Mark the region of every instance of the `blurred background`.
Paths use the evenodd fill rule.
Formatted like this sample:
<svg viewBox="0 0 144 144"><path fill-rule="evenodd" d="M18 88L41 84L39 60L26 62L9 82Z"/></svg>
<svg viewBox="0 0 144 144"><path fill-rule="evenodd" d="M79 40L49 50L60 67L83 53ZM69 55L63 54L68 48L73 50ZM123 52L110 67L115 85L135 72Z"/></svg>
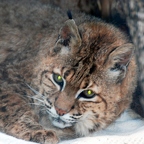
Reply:
<svg viewBox="0 0 144 144"><path fill-rule="evenodd" d="M39 0L43 3L46 4L50 3L52 5L60 8L66 11L69 10L77 12L83 12L89 15L94 15L92 16L98 17L109 23L111 23L118 27L127 34L130 38L130 39L134 44L136 48L136 52L135 50L137 60L138 68L138 86L135 93L133 97L133 102L131 105L132 109L133 109L143 117L144 117L144 0Z"/></svg>

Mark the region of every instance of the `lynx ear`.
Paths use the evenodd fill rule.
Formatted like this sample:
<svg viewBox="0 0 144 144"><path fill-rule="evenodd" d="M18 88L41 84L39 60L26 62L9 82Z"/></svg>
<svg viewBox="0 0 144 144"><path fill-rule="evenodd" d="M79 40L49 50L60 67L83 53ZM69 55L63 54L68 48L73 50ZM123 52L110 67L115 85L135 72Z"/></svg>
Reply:
<svg viewBox="0 0 144 144"><path fill-rule="evenodd" d="M117 81L119 81L123 79L125 77L127 68L133 55L135 47L134 49L134 46L132 44L128 43L129 44L125 44L117 48L113 51L110 54L108 59L110 66L109 72L108 72L111 77L117 79Z"/></svg>
<svg viewBox="0 0 144 144"><path fill-rule="evenodd" d="M81 39L78 29L77 25L76 25L74 20L72 19L68 20L67 20L64 25L61 29L59 35L59 41L58 39L57 44L59 44L65 47L68 47L72 52L73 53L77 52L79 47L81 46Z"/></svg>

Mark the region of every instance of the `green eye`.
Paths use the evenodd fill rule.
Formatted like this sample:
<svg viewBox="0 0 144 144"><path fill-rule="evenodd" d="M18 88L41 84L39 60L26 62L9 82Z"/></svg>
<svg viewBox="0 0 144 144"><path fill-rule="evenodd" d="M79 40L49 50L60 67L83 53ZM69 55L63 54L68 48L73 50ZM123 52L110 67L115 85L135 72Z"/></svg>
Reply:
<svg viewBox="0 0 144 144"><path fill-rule="evenodd" d="M59 74L57 77L58 82L59 81L63 80L62 79L62 78Z"/></svg>
<svg viewBox="0 0 144 144"><path fill-rule="evenodd" d="M60 83L64 81L63 80L62 76L61 76L57 74L53 74L53 78L56 83Z"/></svg>
<svg viewBox="0 0 144 144"><path fill-rule="evenodd" d="M95 93L91 90L86 90L82 92L88 97L92 97L94 94Z"/></svg>
<svg viewBox="0 0 144 144"><path fill-rule="evenodd" d="M88 90L87 93L89 95L93 94L94 93L90 90Z"/></svg>

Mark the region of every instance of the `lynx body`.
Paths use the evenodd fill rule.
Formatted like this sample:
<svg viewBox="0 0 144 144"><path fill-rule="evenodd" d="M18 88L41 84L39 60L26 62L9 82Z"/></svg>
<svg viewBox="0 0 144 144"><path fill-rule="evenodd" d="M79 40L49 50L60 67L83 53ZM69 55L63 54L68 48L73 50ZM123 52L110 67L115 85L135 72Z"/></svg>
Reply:
<svg viewBox="0 0 144 144"><path fill-rule="evenodd" d="M56 143L61 139L64 139L87 135L92 132L105 128L115 120L123 111L129 107L136 84L136 68L134 52L134 47L123 33L113 26L95 18L92 18L83 14L74 13L75 19L67 19L65 12L47 5L43 5L35 1L7 1L0 1L0 130L5 133L25 140L38 142L43 144Z"/></svg>

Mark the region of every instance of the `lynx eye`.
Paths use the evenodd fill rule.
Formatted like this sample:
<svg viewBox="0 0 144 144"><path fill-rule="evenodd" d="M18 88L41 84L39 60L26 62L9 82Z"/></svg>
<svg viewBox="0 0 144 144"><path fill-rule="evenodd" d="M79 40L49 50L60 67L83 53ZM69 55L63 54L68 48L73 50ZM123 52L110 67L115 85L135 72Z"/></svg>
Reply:
<svg viewBox="0 0 144 144"><path fill-rule="evenodd" d="M78 97L81 97L89 99L94 97L96 95L92 90L88 89L89 90L84 90L83 93L82 91Z"/></svg>
<svg viewBox="0 0 144 144"><path fill-rule="evenodd" d="M60 90L62 90L64 83L63 77L61 75L53 73L53 78L54 82L60 86Z"/></svg>

